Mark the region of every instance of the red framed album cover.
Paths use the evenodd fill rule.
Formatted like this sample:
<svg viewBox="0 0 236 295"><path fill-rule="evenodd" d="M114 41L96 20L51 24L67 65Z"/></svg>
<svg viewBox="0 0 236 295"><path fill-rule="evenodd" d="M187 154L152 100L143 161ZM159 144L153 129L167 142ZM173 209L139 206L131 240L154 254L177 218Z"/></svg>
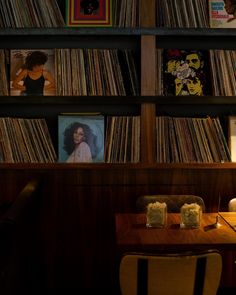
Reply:
<svg viewBox="0 0 236 295"><path fill-rule="evenodd" d="M66 22L67 26L71 27L86 26L112 26L112 19L111 4L112 0L67 0L67 13Z"/></svg>

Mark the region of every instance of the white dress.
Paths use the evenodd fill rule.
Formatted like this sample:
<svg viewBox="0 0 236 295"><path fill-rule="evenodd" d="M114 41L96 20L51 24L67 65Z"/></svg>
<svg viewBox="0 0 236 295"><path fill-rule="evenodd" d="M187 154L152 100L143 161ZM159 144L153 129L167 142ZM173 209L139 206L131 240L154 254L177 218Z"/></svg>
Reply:
<svg viewBox="0 0 236 295"><path fill-rule="evenodd" d="M91 151L89 145L85 142L81 142L75 149L72 153L68 158L66 162L68 163L85 162L92 162L92 158Z"/></svg>

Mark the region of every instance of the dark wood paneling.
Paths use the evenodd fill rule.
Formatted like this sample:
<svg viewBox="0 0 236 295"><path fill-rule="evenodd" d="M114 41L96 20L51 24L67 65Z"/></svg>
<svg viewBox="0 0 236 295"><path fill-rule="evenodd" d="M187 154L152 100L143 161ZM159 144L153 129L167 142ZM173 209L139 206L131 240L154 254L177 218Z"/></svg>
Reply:
<svg viewBox="0 0 236 295"><path fill-rule="evenodd" d="M83 168L75 168L74 166L60 165L52 167L46 166L40 169L35 166L27 170L22 168L14 169L0 169L0 193L1 201L14 198L28 180L35 176L44 176L44 185L40 205L40 218L37 232L38 236L37 251L40 263L40 269L44 275L42 279L46 288L55 289L61 288L65 290L69 286L74 289L87 288L98 288L103 290L105 281L107 288L111 289L117 282L117 275L114 268L115 258L115 233L114 216L115 212L132 212L136 209L135 204L136 198L143 194L193 194L202 196L206 204L207 211L215 211L217 207L219 191L222 199L221 206L222 211L226 208L230 196L236 195L236 170L229 168L222 169L216 168L193 168L164 167L148 167L138 165L139 168L127 165L111 165L109 170L103 166L95 165L93 169L88 165Z"/></svg>

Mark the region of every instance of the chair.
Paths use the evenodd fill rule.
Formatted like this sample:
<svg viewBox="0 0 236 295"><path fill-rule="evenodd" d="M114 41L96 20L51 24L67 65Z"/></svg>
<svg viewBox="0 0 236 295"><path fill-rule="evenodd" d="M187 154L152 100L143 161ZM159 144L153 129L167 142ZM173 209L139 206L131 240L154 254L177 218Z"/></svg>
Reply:
<svg viewBox="0 0 236 295"><path fill-rule="evenodd" d="M179 213L182 205L191 203L195 203L199 204L202 208L202 212L206 212L204 200L199 196L193 195L145 195L137 198L136 203L136 208L138 212L145 212L146 208L149 203L158 201L159 202L165 202L167 205L167 209L168 213Z"/></svg>
<svg viewBox="0 0 236 295"><path fill-rule="evenodd" d="M216 250L208 250L208 251L196 253L162 254L126 253L121 259L119 273L119 277L121 293L123 295L140 295L138 294L155 295L216 295L220 283L222 267L222 258L220 253Z"/></svg>
<svg viewBox="0 0 236 295"><path fill-rule="evenodd" d="M229 201L228 206L228 211L232 212L236 212L236 198L233 198Z"/></svg>

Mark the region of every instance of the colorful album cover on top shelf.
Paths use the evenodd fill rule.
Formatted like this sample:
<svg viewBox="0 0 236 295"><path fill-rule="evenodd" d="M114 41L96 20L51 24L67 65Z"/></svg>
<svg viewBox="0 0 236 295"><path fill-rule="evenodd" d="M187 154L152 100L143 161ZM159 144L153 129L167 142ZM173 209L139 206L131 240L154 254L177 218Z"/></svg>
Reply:
<svg viewBox="0 0 236 295"><path fill-rule="evenodd" d="M211 84L211 80L209 72L209 52L205 50L193 50L171 49L163 49L163 83L164 95L177 96L199 96L210 95L212 92Z"/></svg>
<svg viewBox="0 0 236 295"><path fill-rule="evenodd" d="M15 49L10 51L10 95L35 96L43 96L54 95L56 94L55 79L55 72L54 49Z"/></svg>
<svg viewBox="0 0 236 295"><path fill-rule="evenodd" d="M210 27L213 28L236 28L236 0L209 0L209 11Z"/></svg>
<svg viewBox="0 0 236 295"><path fill-rule="evenodd" d="M66 0L66 25L70 27L87 26L92 26L96 27L105 26L112 26L112 0Z"/></svg>
<svg viewBox="0 0 236 295"><path fill-rule="evenodd" d="M81 163L104 162L104 116L100 115L94 115L70 114L68 115L64 114L58 116L58 139L59 147L58 145L59 162L76 163Z"/></svg>

